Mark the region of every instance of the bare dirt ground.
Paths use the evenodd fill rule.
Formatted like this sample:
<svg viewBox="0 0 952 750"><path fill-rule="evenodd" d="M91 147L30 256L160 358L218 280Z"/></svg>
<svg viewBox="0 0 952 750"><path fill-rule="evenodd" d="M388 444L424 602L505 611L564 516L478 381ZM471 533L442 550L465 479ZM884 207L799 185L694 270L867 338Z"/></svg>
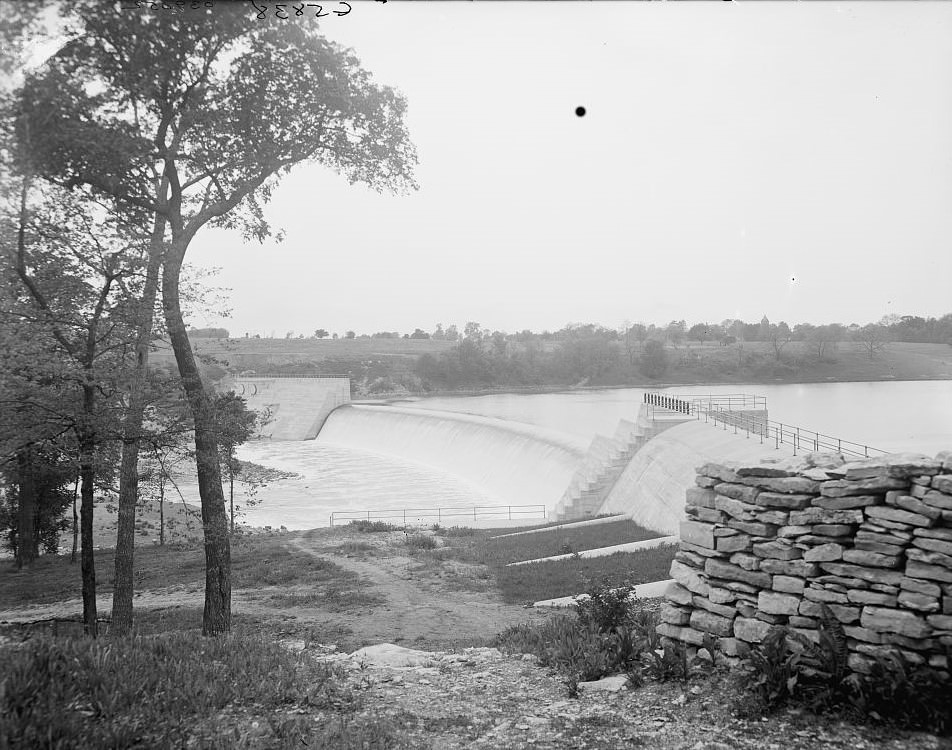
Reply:
<svg viewBox="0 0 952 750"><path fill-rule="evenodd" d="M234 590L234 613L264 622L291 648L301 649L316 659L336 661L347 670L347 680L363 697L361 713L369 720L387 722L401 739L388 747L447 749L459 748L583 748L597 750L638 747L666 750L796 749L831 748L846 750L952 748L952 743L929 735L864 727L789 711L761 720L738 719L726 697L733 690L725 674L683 682L649 683L636 690L607 691L585 685L573 696L564 676L540 666L535 657L503 654L488 646L491 637L509 625L550 616L544 612L501 603L482 569L449 561L424 563L408 547L402 533L364 534L344 528L287 534L287 542L295 548L336 563L355 576L343 597L307 584ZM200 609L203 597L200 585L139 592L135 603L140 612L163 610L174 618L180 611ZM75 616L82 610L78 599L49 605L0 610L0 623ZM398 666L344 653L364 644L396 643L419 652L417 662ZM256 722L256 748L277 746L266 724ZM316 710L309 718L317 724L330 719ZM106 613L110 603L106 595L99 604Z"/></svg>
<svg viewBox="0 0 952 750"><path fill-rule="evenodd" d="M409 553L402 553L406 548L403 531L371 535L341 528L286 534L287 542L294 548L337 564L355 576L348 584L349 593L341 595L304 584L233 590L233 614L287 623L289 633L313 627L313 638L323 633L346 635L345 645L356 646L383 642L439 645L482 642L509 625L542 619L547 613L503 603L491 589L484 570L455 563L426 567ZM191 585L136 592L134 606L138 609L200 608L204 602L201 581ZM0 623L22 623L53 618L79 617L83 603L77 598L54 603L14 608L0 607ZM110 612L112 595L100 594L97 603L100 613ZM449 588L444 583L448 572L458 584Z"/></svg>

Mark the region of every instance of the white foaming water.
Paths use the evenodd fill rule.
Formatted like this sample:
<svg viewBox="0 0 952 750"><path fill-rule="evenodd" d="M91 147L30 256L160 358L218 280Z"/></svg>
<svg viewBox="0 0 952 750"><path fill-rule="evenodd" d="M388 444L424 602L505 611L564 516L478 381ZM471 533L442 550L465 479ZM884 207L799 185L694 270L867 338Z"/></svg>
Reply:
<svg viewBox="0 0 952 750"><path fill-rule="evenodd" d="M285 526L290 529L305 529L327 526L331 512L363 510L415 508L420 509L459 506L499 504L498 499L457 477L426 467L367 451L325 444L313 441L279 442L258 441L244 445L239 450L240 458L271 467L299 473L303 478L276 480L255 493L256 504L250 506L243 485L236 485L236 500L242 508L241 520L253 526Z"/></svg>
<svg viewBox="0 0 952 750"><path fill-rule="evenodd" d="M563 493L585 452L588 440L535 425L458 413L387 406L354 405L336 410L326 422L318 438L320 444L375 451L402 460L412 461L461 478L504 504L542 504L551 507Z"/></svg>

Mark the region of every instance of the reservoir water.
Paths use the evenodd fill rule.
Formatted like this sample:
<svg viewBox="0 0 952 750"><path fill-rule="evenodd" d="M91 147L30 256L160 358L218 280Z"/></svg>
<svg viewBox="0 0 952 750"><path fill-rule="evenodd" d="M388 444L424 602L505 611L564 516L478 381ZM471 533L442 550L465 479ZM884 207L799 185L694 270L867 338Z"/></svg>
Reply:
<svg viewBox="0 0 952 750"><path fill-rule="evenodd" d="M239 457L303 475L300 479L278 481L257 491L258 503L246 508L244 520L250 524L307 528L327 525L330 512L346 510L549 503L567 486L594 435L612 435L621 419L635 420L644 389L607 389L546 394L496 394L487 396L413 399L388 405L353 405L332 413L317 440L300 442L255 442L242 447ZM889 451L914 451L932 454L952 447L952 381L907 381L899 382L675 387L666 390L673 394L751 393L766 396L770 419Z"/></svg>

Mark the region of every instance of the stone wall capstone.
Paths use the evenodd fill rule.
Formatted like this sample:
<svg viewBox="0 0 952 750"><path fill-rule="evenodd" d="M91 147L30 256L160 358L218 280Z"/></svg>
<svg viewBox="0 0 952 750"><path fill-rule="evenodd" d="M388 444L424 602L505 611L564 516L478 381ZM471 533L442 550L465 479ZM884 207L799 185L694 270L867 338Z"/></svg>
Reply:
<svg viewBox="0 0 952 750"><path fill-rule="evenodd" d="M898 454L847 462L841 455L816 453L753 465L709 463L697 468L696 486L686 491L686 520L681 523L679 550L671 567L672 579L657 631L664 637L699 647L708 634L717 637L723 654L742 657L752 645L762 641L772 625L783 625L816 641L824 610L839 620L847 637L850 668L868 672L873 657L897 649L910 662L949 671L947 652L952 645L952 451L943 451L934 458L916 454Z"/></svg>

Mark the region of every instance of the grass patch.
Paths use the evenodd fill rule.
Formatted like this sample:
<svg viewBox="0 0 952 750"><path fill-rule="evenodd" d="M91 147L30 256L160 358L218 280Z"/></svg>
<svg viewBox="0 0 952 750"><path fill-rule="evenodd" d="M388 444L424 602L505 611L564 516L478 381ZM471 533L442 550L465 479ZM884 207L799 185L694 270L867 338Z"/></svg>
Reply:
<svg viewBox="0 0 952 750"><path fill-rule="evenodd" d="M494 536L547 529L551 529L569 524L578 523L578 521L563 521L552 521L524 526L502 527L494 529L490 529ZM607 514L599 514L585 519L586 521L591 520L614 517L623 518L622 514L611 513Z"/></svg>
<svg viewBox="0 0 952 750"><path fill-rule="evenodd" d="M280 607L310 607L332 612L348 612L357 611L378 605L386 601L385 597L363 591L347 589L332 588L326 591L284 592L271 595L269 601Z"/></svg>
<svg viewBox="0 0 952 750"><path fill-rule="evenodd" d="M626 518L614 522L571 528L557 528L547 532L520 536L491 539L486 542L486 556L494 561L506 563L533 559L640 541L656 538L662 535L638 525L630 519Z"/></svg>
<svg viewBox="0 0 952 750"><path fill-rule="evenodd" d="M566 552L557 545L574 544L580 550L654 538L657 534L624 519L618 522L578 528L557 533L491 539L495 531L477 530L466 534L441 536L444 544L434 549L422 549L416 554L420 560L445 572L444 581L453 587L476 591L486 590L486 578L494 580L506 603L518 603L578 594L584 591L592 580L606 580L613 586L644 583L668 578L670 565L676 550L673 545L630 553L617 553L611 556L584 559L575 557L564 560L507 568L508 563ZM462 563L468 568L463 576L453 569ZM486 571L487 575L479 575L480 570Z"/></svg>
<svg viewBox="0 0 952 750"><path fill-rule="evenodd" d="M477 530L472 527L462 527L458 526L448 527L442 527L438 524L434 524L432 530L439 536L448 538L461 537L471 537L477 535Z"/></svg>
<svg viewBox="0 0 952 750"><path fill-rule="evenodd" d="M371 543L360 541L348 541L330 549L330 551L337 554L360 556L371 554L377 551L378 547Z"/></svg>
<svg viewBox="0 0 952 750"><path fill-rule="evenodd" d="M403 527L395 525L382 521L374 521L363 519L351 521L346 528L366 533L379 533L403 530Z"/></svg>
<svg viewBox="0 0 952 750"><path fill-rule="evenodd" d="M355 711L356 697L344 684L342 672L260 638L237 635L211 639L184 633L99 641L35 638L14 649L0 649L0 671L4 676L4 689L0 694L0 747L239 747L262 746L288 747L319 731L316 725L287 715L286 710L296 708ZM253 719L260 725L251 732Z"/></svg>
<svg viewBox="0 0 952 750"><path fill-rule="evenodd" d="M235 589L289 584L298 582L312 584L346 579L352 575L333 563L293 548L287 535L234 536L231 543L232 584ZM12 563L0 567L0 600L10 606L54 602L81 597L80 563L70 564L68 555L43 555L27 570L17 571ZM150 546L135 550L135 586L137 590L153 590L179 585L193 585L197 588L204 587L205 553L201 546L176 546ZM97 591L101 594L112 592L114 579L114 549L96 550Z"/></svg>
<svg viewBox="0 0 952 750"><path fill-rule="evenodd" d="M601 580L612 586L634 585L668 578L670 566L677 549L675 545L666 545L658 548L630 553L617 553L609 556L585 559L579 558L511 567L499 567L495 569L496 580L504 600L508 603L519 603L579 594L587 589L591 580Z"/></svg>

